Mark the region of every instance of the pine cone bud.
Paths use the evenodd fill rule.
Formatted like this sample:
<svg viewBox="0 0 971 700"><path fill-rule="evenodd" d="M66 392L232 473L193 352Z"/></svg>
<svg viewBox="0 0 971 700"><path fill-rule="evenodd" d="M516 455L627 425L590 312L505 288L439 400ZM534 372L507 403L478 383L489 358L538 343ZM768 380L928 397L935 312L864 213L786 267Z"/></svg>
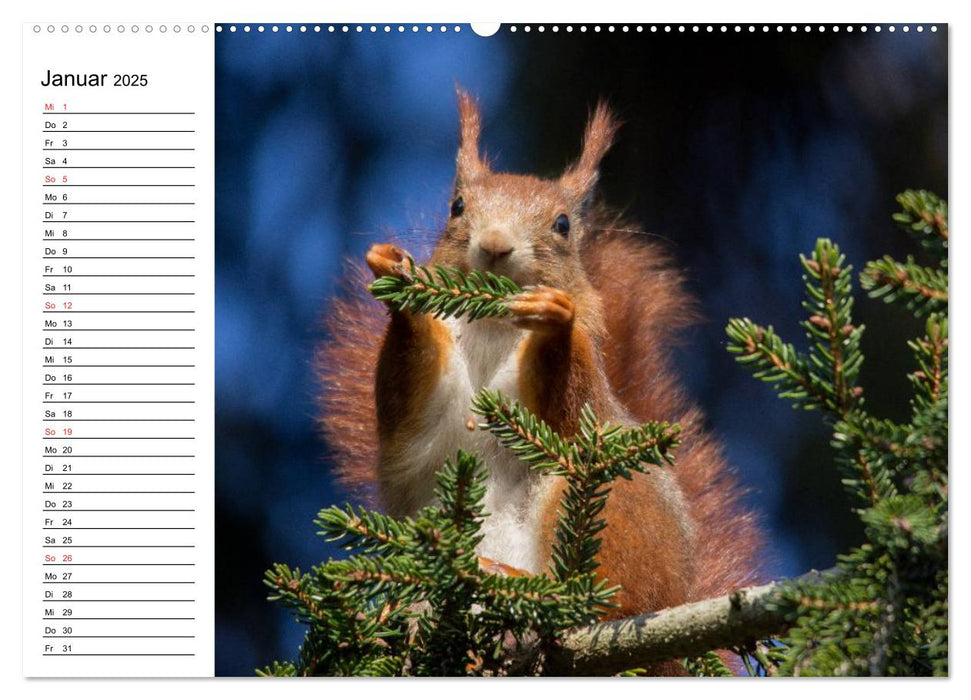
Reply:
<svg viewBox="0 0 971 700"><path fill-rule="evenodd" d="M830 321L826 318L822 316L818 315L812 315L808 320L811 325L824 331L828 331L832 328Z"/></svg>

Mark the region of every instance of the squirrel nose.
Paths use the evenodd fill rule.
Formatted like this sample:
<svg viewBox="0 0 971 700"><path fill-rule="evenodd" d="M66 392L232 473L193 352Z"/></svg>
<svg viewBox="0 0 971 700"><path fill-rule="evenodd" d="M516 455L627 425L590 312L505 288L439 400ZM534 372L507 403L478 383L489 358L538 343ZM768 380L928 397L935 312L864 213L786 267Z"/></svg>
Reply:
<svg viewBox="0 0 971 700"><path fill-rule="evenodd" d="M486 232L480 236L479 247L484 254L491 259L496 260L509 256L513 252L514 248L513 242L509 236L503 232L495 230L491 230Z"/></svg>

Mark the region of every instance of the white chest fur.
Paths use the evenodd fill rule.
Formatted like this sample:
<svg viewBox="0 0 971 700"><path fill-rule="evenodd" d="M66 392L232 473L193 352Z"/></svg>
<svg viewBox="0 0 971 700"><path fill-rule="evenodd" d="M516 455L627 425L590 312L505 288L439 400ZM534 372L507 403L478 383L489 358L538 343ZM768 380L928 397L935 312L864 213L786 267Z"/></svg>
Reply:
<svg viewBox="0 0 971 700"><path fill-rule="evenodd" d="M544 568L540 546L540 516L552 480L537 476L485 430L468 430L468 420L474 417L470 409L472 398L483 387L501 391L509 397L518 397L518 349L524 338L524 332L500 321L480 321L470 324L465 321L449 319L446 323L452 333L454 344L448 365L426 406L420 432L413 437L407 450L399 458L406 462L408 471L415 474L420 503L425 506L433 501L434 480L431 475L447 457L453 457L459 449L480 454L489 471L485 501L487 516L483 525L484 538L479 547L480 555L529 571L538 572Z"/></svg>

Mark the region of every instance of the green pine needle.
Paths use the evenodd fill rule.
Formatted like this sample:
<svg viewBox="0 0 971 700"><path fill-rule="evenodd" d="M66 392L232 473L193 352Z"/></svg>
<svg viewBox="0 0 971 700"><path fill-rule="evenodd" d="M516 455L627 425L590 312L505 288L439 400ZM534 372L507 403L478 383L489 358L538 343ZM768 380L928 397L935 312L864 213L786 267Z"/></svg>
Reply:
<svg viewBox="0 0 971 700"><path fill-rule="evenodd" d="M853 325L850 270L835 244L820 238L811 256L802 258L806 288L808 354L801 354L774 333L745 319L733 319L728 326L729 350L760 379L774 384L782 396L805 408L826 408L833 426L832 444L844 485L854 501L866 532L866 544L840 557L835 573L823 580L790 585L774 603L792 623L783 644L770 650L779 675L947 675L948 438L948 344L947 203L929 192L908 191L897 197L904 210L893 217L939 262L937 267L921 267L910 255L903 264L887 256L866 265L860 281L871 297L900 303L916 317L926 315L925 336L908 341L917 367L909 376L913 389L911 422L902 424L871 415L864 409L857 378L863 358L860 342L863 328Z"/></svg>
<svg viewBox="0 0 971 700"><path fill-rule="evenodd" d="M934 255L946 266L946 261L949 237L947 201L930 192L923 190L908 190L896 196L896 200L901 206L903 210L893 215L893 219L901 228L915 236L922 247Z"/></svg>
<svg viewBox="0 0 971 700"><path fill-rule="evenodd" d="M731 670L727 667L715 651L708 651L703 655L696 657L682 659L682 664L689 675L696 677L730 677L734 675Z"/></svg>
<svg viewBox="0 0 971 700"><path fill-rule="evenodd" d="M486 271L474 270L466 273L456 268L437 265L431 270L408 257L400 266L401 272L396 276L384 276L376 280L369 286L369 290L376 299L387 303L396 310L431 315L442 318L467 316L469 321L492 317L500 317L509 313L507 303L511 297L521 293L521 288L509 278Z"/></svg>
<svg viewBox="0 0 971 700"><path fill-rule="evenodd" d="M538 474L560 477L565 485L553 539L551 572L508 576L480 568L476 548L482 539L487 470L480 456L459 451L437 474L437 502L404 519L349 506L323 509L315 521L320 534L351 553L303 571L277 563L263 576L271 600L287 608L308 630L294 661L274 662L256 672L268 676L498 675L541 672L542 666L522 666L524 644L545 650L568 627L593 621L612 607L617 588L596 575L606 505L614 480L669 465L680 438L678 426L659 422L627 427L603 423L590 406L582 408L574 435L562 435L520 403L487 389L476 395L473 407L488 432ZM866 265L861 282L873 297L900 302L915 316L926 315L923 335L907 342L913 354L911 414L903 423L869 414L858 383L863 328L854 324L851 269L837 246L824 238L801 260L804 274L807 348L804 352L749 319L733 319L728 323L729 351L759 379L775 386L781 397L802 408L824 410L838 469L865 531L866 542L840 557L831 575L789 583L768 605L791 626L779 641L740 639L731 647L753 675L948 675L948 432L947 203L928 192L907 191L897 198L904 210L893 217L938 259L936 268L886 258ZM373 294L397 310L473 319L507 314L507 299L521 290L509 280L488 273L424 268L407 259L398 277L382 277L370 287ZM713 649L681 661L691 675L719 676L731 673Z"/></svg>
<svg viewBox="0 0 971 700"><path fill-rule="evenodd" d="M936 269L918 265L912 256L908 256L905 263L897 262L888 255L881 259L867 264L861 276L861 284L864 289L868 290L872 298L882 298L886 303L900 302L917 316L921 316L931 312L946 308L948 303L948 277L945 269Z"/></svg>

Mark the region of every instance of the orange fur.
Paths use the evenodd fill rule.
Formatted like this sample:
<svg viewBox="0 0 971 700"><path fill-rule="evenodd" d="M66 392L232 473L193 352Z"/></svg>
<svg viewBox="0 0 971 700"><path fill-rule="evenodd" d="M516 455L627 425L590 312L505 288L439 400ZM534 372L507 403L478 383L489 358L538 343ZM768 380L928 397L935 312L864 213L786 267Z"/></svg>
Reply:
<svg viewBox="0 0 971 700"><path fill-rule="evenodd" d="M606 507L600 574L623 587L615 617L635 614L721 594L755 581L759 573L755 555L761 542L754 516L742 507L740 489L717 444L703 431L701 415L686 399L671 368L670 349L680 330L696 320L695 305L685 291L682 277L662 248L609 212L590 203L600 160L613 141L617 125L604 105L599 105L587 126L582 156L557 182L492 173L479 156L480 115L473 99L460 91L461 141L457 161L456 187L479 216L508 216L508 201L523 201L523 216L540 222L553 220L561 210L576 214L577 236L569 245L540 227L532 243L537 265L531 275L552 288L536 288L516 304L515 322L530 331L516 358L521 401L563 434L574 434L581 406L588 401L603 416L628 415L637 421L662 420L681 423L683 440L671 475L655 473L616 483ZM321 428L332 450L339 480L348 487L363 489L373 506L379 436L382 448L392 450L412 432L408 423L452 350L449 332L436 320L394 313L385 333L387 314L364 291L368 276L356 268L353 282L327 313L329 337L317 357L321 385ZM466 268L466 252L472 243L468 221L450 221L432 260ZM541 511L544 533L551 539L559 500L552 496ZM372 269L384 269L372 256L375 250L393 250L381 245L368 254Z"/></svg>
<svg viewBox="0 0 971 700"><path fill-rule="evenodd" d="M376 504L378 440L374 388L374 373L386 324L386 309L365 291L373 276L359 263L348 262L341 288L325 314L323 328L327 337L315 353L315 366L320 389L318 400L320 411L319 428L332 457L338 483L369 504Z"/></svg>
<svg viewBox="0 0 971 700"><path fill-rule="evenodd" d="M689 600L703 599L754 582L758 577L758 563L752 558L762 541L754 514L743 509L737 478L725 463L718 445L701 430L702 415L688 403L670 367L669 349L680 331L698 319L692 301L683 288L683 279L661 247L617 222L602 223L605 227L589 239L583 254L584 265L604 303L606 334L601 350L611 390L635 418L642 421L656 419L680 422L683 432L683 445L677 450L674 471L696 525L696 567L702 574L690 586ZM365 292L371 277L361 266L350 266L349 283L327 312L325 326L331 335L317 353L317 369L322 389L320 427L333 455L338 481L375 506L377 430L374 384L380 346L387 321L387 311ZM612 511L624 492L631 487L620 483L608 503ZM605 549L613 539L612 527L605 538Z"/></svg>
<svg viewBox="0 0 971 700"><path fill-rule="evenodd" d="M682 277L662 248L618 221L602 218L600 233L588 239L584 252L584 265L604 302L606 313L606 340L603 349L606 370L614 393L637 420L668 420L681 424L683 443L677 451L674 471L696 526L696 567L700 574L691 584L688 600L699 600L754 583L760 576L755 554L763 543L755 515L742 506L743 492L733 471L726 465L719 446L703 430L701 413L690 405L679 386L670 361L670 348L676 341L678 332L698 320L695 304L685 290Z"/></svg>

